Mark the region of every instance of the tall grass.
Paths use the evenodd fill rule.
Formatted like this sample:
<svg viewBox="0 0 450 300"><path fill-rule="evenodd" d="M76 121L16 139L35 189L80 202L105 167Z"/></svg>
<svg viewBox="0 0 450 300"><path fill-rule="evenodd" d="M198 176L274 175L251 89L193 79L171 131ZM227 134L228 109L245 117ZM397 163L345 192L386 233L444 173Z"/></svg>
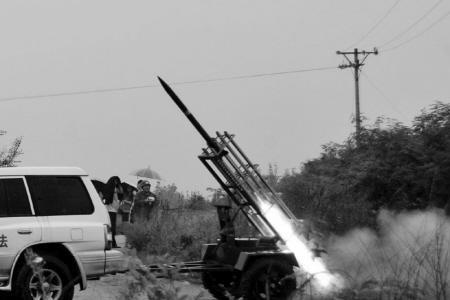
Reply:
<svg viewBox="0 0 450 300"><path fill-rule="evenodd" d="M219 222L215 208L212 207L200 210L184 209L160 209L153 213L151 218L147 221L138 221L132 224L126 223L121 225L120 230L126 235L129 246L137 250L138 256L142 258L146 256L169 256L174 259L183 260L196 260L200 259L201 249L203 244L216 242L220 235ZM257 236L256 230L248 222L242 213L238 213L234 221L235 228L237 237L253 237ZM231 214L233 217L237 210L233 210Z"/></svg>
<svg viewBox="0 0 450 300"><path fill-rule="evenodd" d="M204 243L214 242L217 239L219 230L218 226L217 217L214 210L186 210L159 210L153 214L151 218L147 221L138 221L132 224L123 224L121 229L127 237L127 241L130 247L136 249L139 257L144 258L147 256L169 256L174 259L183 260L200 259L201 248Z"/></svg>

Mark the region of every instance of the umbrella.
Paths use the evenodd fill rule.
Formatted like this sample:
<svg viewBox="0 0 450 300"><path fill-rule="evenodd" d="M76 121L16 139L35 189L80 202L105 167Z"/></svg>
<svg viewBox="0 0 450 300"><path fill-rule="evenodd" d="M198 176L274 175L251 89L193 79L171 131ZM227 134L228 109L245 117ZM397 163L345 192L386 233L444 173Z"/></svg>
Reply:
<svg viewBox="0 0 450 300"><path fill-rule="evenodd" d="M98 192L102 192L103 194L106 184L102 181L97 179L93 179L91 180L94 186L97 191Z"/></svg>
<svg viewBox="0 0 450 300"><path fill-rule="evenodd" d="M120 180L121 178L122 183L124 183L133 187L133 188L137 188L137 182L140 180L146 180L150 182L153 190L159 184L160 184L162 180L154 179L150 179L146 177L142 177L134 175L119 175Z"/></svg>
<svg viewBox="0 0 450 300"><path fill-rule="evenodd" d="M139 177L142 177L148 179L161 180L161 176L155 171L150 168L150 166L148 166L148 167L140 169L137 170L129 174Z"/></svg>
<svg viewBox="0 0 450 300"><path fill-rule="evenodd" d="M137 176L127 175L123 175L118 177L121 179L121 182L131 186L134 188L137 188L137 183L140 178Z"/></svg>

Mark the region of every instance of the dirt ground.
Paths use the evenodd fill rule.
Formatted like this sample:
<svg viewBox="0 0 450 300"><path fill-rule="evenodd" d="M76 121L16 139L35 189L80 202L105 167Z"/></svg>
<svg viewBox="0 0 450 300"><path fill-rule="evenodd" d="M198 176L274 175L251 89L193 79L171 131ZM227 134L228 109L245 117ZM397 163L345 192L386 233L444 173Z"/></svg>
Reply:
<svg viewBox="0 0 450 300"><path fill-rule="evenodd" d="M99 280L88 281L88 288L80 292L78 287L76 288L74 300L119 300L123 298L121 295L121 290L123 290L124 283L126 279L124 274L117 274L104 277ZM204 293L200 299L203 300L211 300L215 299L204 290L199 283L184 281L175 281L174 283L176 287L180 288L179 295L185 295L189 296L193 299L202 292ZM141 297L142 300L146 299L145 297Z"/></svg>

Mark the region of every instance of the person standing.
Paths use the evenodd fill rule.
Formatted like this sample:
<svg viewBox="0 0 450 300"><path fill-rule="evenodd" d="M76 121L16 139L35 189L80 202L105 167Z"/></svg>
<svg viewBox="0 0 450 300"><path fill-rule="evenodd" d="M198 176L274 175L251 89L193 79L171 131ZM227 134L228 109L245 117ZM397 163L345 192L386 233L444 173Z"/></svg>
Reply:
<svg viewBox="0 0 450 300"><path fill-rule="evenodd" d="M136 188L126 183L122 182L122 187L124 192L123 199L121 202L118 213L120 213L122 218L122 222L131 222L131 212L135 195L136 193Z"/></svg>
<svg viewBox="0 0 450 300"><path fill-rule="evenodd" d="M118 176L112 176L107 182L104 191L105 192L104 197L105 204L107 208L111 222L112 238L113 247L118 248L115 238L116 232L117 216L118 208L119 210L121 200L123 196L123 191L120 179Z"/></svg>
<svg viewBox="0 0 450 300"><path fill-rule="evenodd" d="M145 180L140 180L138 183L138 191L135 196L134 201L132 212L133 217L133 221L148 221L150 217L151 210L156 206L157 201L156 196L150 191L151 185L149 181Z"/></svg>

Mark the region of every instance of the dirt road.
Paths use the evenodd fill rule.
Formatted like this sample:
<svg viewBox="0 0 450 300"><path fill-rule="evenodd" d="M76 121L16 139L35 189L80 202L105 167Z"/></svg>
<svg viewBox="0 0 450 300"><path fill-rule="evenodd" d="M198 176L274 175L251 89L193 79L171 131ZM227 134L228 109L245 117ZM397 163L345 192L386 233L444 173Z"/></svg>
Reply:
<svg viewBox="0 0 450 300"><path fill-rule="evenodd" d="M88 282L88 288L81 292L77 287L76 290L74 300L119 300L124 298L121 292L125 289L126 275L122 274L104 277L99 280L91 281ZM213 300L214 298L209 295L199 284L186 281L175 281L174 284L179 290L179 295L185 295L190 296L193 300L198 295L203 292L203 296L201 296L200 300ZM143 300L148 298L142 297Z"/></svg>

